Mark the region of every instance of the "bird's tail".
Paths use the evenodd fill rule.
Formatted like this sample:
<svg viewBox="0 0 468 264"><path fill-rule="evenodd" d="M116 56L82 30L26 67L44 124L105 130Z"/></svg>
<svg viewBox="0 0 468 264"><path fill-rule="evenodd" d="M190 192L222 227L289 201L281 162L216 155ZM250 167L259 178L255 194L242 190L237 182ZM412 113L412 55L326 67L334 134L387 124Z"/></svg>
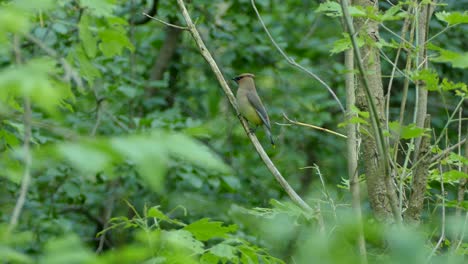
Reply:
<svg viewBox="0 0 468 264"><path fill-rule="evenodd" d="M273 137L270 130L266 127L266 131L270 140L271 143L273 147L275 147L275 143L273 139Z"/></svg>

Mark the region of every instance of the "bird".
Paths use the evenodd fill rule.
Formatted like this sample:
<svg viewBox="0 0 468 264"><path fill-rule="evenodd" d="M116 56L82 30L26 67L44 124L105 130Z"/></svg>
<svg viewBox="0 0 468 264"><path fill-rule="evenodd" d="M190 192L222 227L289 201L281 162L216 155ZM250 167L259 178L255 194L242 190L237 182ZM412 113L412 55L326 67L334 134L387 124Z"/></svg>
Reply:
<svg viewBox="0 0 468 264"><path fill-rule="evenodd" d="M255 75L250 73L244 73L237 76L232 79L238 84L238 88L236 96L237 103L240 114L250 123L254 124L256 129L260 125L264 125L267 134L269 138L272 145L275 146L275 144L271 132L271 127L269 118L265 108L263 105L261 100L257 93L255 85L254 80ZM252 129L251 132L255 132Z"/></svg>

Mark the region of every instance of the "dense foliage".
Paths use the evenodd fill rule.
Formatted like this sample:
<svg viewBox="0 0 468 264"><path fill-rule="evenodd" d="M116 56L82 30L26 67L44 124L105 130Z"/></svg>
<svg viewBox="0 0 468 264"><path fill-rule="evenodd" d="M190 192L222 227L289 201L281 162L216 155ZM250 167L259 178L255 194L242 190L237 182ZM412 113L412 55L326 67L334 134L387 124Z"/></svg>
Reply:
<svg viewBox="0 0 468 264"><path fill-rule="evenodd" d="M210 52L227 80L243 72L254 72L259 93L268 110L278 147L271 147L264 132L259 128L256 133L276 166L295 190L314 208L313 212L306 212L291 202L254 150L211 70L186 30L167 26L141 14L146 12L161 20L183 27L185 23L176 1L68 0L0 0L0 185L0 261L7 263L362 263L357 244L361 225L351 209L345 139L330 133L290 124L285 117L346 134L346 123L361 124L364 131L370 114L353 107L356 116L349 120L331 95L321 83L285 60L265 32L249 0L225 1L192 0L185 3ZM429 23L429 69L404 72L405 62L402 56L389 101L388 127L383 132L392 145L391 153L402 153L396 163L404 163L405 152L415 138L427 135L440 140L430 148L435 156L466 137L466 102L468 57L466 47L467 1L437 1L435 12ZM459 195L459 183L466 185L468 160L460 148L450 149L430 166L421 225L388 225L375 219L367 198L364 171L359 168L365 239L369 263L462 263L468 250L465 188ZM335 1L259 0L255 4L278 46L293 60L317 75L330 86L345 106L345 69L343 52L351 48L350 38L343 27L341 6ZM353 6L351 16L378 21L382 25L378 44L381 54L383 81L386 95L395 56L402 41L398 35L409 7L422 1L380 1L380 13ZM418 102L413 83L424 82L429 90L428 111L432 118L432 131L414 125L412 112ZM406 97L403 90L405 76L413 80ZM403 123L399 122L402 99L407 105ZM408 188L409 178L395 179L397 185ZM411 175L407 167L398 167L405 174ZM402 141L393 142L397 130ZM368 44L366 39L360 39L360 45Z"/></svg>

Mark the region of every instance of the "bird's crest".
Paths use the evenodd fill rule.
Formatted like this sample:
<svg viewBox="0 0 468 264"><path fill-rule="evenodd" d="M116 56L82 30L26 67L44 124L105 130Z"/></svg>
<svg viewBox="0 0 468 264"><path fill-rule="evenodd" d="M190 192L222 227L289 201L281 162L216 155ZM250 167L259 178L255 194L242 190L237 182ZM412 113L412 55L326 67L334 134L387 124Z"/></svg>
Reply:
<svg viewBox="0 0 468 264"><path fill-rule="evenodd" d="M254 78L255 76L254 74L248 73L243 73L237 76L232 79L233 80L237 82L242 79L246 77L249 77Z"/></svg>

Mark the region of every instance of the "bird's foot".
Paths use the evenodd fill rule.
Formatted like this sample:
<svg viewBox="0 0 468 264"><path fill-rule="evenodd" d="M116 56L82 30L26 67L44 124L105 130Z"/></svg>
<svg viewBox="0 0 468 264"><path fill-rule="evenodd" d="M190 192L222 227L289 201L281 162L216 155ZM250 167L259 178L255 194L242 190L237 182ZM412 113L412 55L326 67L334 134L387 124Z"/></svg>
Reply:
<svg viewBox="0 0 468 264"><path fill-rule="evenodd" d="M249 129L248 133L251 134L255 134L256 129L254 128L249 128Z"/></svg>

